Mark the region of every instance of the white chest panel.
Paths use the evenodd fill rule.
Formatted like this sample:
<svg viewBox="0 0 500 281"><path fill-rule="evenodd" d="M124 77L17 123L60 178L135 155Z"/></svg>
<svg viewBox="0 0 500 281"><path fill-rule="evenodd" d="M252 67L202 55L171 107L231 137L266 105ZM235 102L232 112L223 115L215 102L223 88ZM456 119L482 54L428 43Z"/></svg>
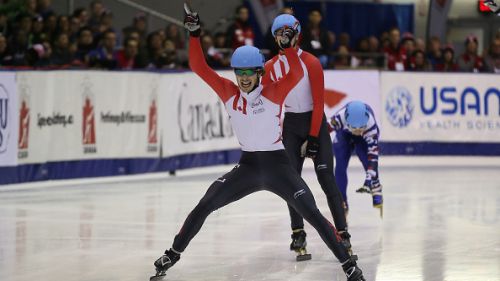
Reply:
<svg viewBox="0 0 500 281"><path fill-rule="evenodd" d="M233 96L225 104L234 131L241 146L243 151L270 151L284 149L282 142L280 120L281 106L272 102L268 99L260 95L261 88L254 91L259 93L255 96L240 92L240 96Z"/></svg>

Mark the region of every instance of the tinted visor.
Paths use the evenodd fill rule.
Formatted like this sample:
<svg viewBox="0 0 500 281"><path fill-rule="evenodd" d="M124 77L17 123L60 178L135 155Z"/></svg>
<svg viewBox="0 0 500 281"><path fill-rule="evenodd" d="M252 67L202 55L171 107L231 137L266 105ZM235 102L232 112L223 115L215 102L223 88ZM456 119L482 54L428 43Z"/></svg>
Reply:
<svg viewBox="0 0 500 281"><path fill-rule="evenodd" d="M245 76L243 75L250 76L255 75L258 71L258 69L254 69L256 68L252 69L234 69L235 74L239 76Z"/></svg>

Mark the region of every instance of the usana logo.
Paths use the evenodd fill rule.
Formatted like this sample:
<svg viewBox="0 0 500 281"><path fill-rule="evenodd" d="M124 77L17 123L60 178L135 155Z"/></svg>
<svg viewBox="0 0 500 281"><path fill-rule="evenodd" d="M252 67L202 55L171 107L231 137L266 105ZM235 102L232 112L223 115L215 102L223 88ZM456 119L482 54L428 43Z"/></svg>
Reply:
<svg viewBox="0 0 500 281"><path fill-rule="evenodd" d="M408 126L413 116L414 108L411 95L407 89L403 87L395 87L389 94L386 101L385 106L385 110L387 114L388 119L391 124L396 127L401 128Z"/></svg>

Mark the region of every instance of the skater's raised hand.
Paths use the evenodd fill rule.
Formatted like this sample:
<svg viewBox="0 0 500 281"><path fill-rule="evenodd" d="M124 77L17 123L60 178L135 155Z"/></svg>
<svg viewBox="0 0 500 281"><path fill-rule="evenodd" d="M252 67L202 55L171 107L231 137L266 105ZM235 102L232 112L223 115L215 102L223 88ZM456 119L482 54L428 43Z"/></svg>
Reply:
<svg viewBox="0 0 500 281"><path fill-rule="evenodd" d="M192 12L188 4L184 3L185 18L184 19L184 26L189 32L191 36L199 37L201 32L200 20L199 16L197 12Z"/></svg>
<svg viewBox="0 0 500 281"><path fill-rule="evenodd" d="M295 36L296 36L298 32L297 27L297 23L296 26L292 27L285 27L283 31L282 35L280 39L280 44L283 49L288 48L294 45L295 41Z"/></svg>
<svg viewBox="0 0 500 281"><path fill-rule="evenodd" d="M499 13L500 11L500 1L496 0L485 0L484 3L491 11L495 13Z"/></svg>

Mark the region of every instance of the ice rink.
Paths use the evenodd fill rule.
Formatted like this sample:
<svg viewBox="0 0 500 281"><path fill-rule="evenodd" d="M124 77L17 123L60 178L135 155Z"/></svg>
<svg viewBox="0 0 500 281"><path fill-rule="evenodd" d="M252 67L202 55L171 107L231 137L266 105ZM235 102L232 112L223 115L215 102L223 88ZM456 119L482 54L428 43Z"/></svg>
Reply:
<svg viewBox="0 0 500 281"><path fill-rule="evenodd" d="M178 172L177 176L160 175L123 178L86 183L65 181L38 185L0 186L0 281L147 281L153 272L152 262L168 248L187 215L202 196L212 181L231 169L231 165ZM418 165L409 157L402 164L398 160L381 157L380 173L385 195L383 220L377 210L372 208L370 195L354 193L355 188L363 182L364 176L359 165L350 168L350 209L348 218L354 251L359 255L359 262L367 280L403 281L408 280L443 281L500 280L500 161L493 159L447 158L451 165L443 165L439 157ZM259 192L213 213L175 266L168 272L166 280L184 281L263 280L306 280L310 281L345 280L340 265L312 228L307 224L309 251L314 258L310 261L296 263L295 254L289 251L290 235L288 211L284 202L272 193ZM313 191L321 211L331 220L325 198L316 180L312 167L307 167L303 175Z"/></svg>

